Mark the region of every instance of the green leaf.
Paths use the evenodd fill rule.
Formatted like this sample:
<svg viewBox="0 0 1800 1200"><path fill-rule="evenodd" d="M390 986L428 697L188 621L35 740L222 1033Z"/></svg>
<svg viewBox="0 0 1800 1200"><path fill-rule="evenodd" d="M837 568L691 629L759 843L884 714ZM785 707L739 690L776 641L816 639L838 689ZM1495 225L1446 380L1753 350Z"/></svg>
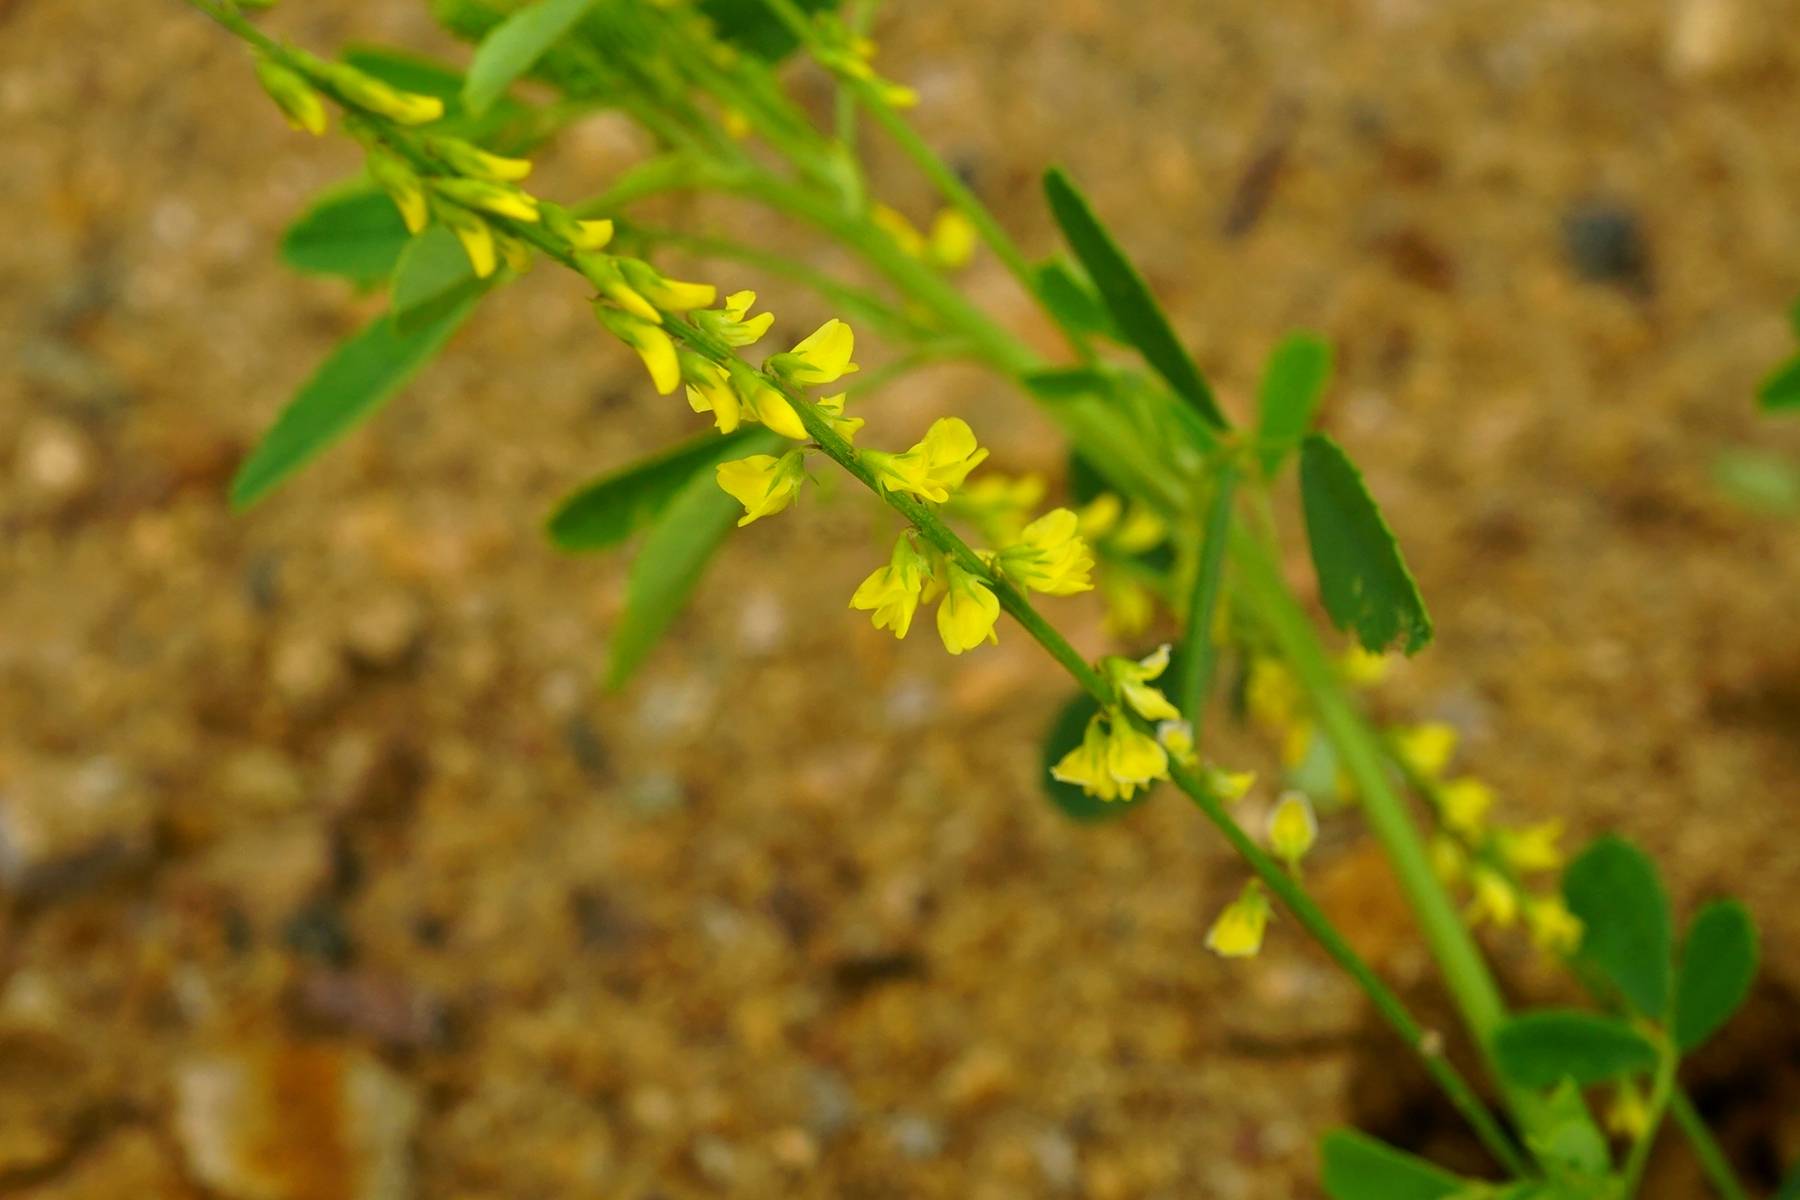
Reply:
<svg viewBox="0 0 1800 1200"><path fill-rule="evenodd" d="M397 331L404 335L428 327L485 289L487 282L477 277L459 240L444 226L432 224L406 245L395 270L390 309Z"/></svg>
<svg viewBox="0 0 1800 1200"><path fill-rule="evenodd" d="M1757 970L1758 950L1756 929L1747 908L1735 900L1722 900L1706 905L1693 918L1684 943L1675 996L1674 1033L1678 1046L1685 1052L1695 1049L1726 1023L1747 996Z"/></svg>
<svg viewBox="0 0 1800 1200"><path fill-rule="evenodd" d="M1471 1182L1456 1176L1431 1163L1354 1130L1340 1129L1327 1133L1321 1143L1323 1166L1322 1181L1325 1193L1334 1200L1446 1200L1471 1189Z"/></svg>
<svg viewBox="0 0 1800 1200"><path fill-rule="evenodd" d="M1147 362L1216 430L1228 427L1211 391L1190 355L1180 342L1148 286L1095 215L1091 207L1063 172L1053 168L1044 176L1044 187L1051 211L1069 245L1094 284L1119 331L1141 352Z"/></svg>
<svg viewBox="0 0 1800 1200"><path fill-rule="evenodd" d="M1285 457L1297 446L1316 416L1332 366L1331 345L1314 335L1299 333L1287 336L1269 357L1259 392L1258 454L1265 477L1273 477Z"/></svg>
<svg viewBox="0 0 1800 1200"><path fill-rule="evenodd" d="M713 472L698 472L677 492L651 527L632 566L628 580L625 607L611 642L608 686L618 688L629 678L684 606L703 575L706 565L742 512L742 505L719 487Z"/></svg>
<svg viewBox="0 0 1800 1200"><path fill-rule="evenodd" d="M431 58L395 50L382 46L363 45L350 48L343 53L343 60L349 65L403 91L435 97L445 102L447 106L459 104L464 81L462 72L450 65Z"/></svg>
<svg viewBox="0 0 1800 1200"><path fill-rule="evenodd" d="M1384 652L1398 640L1409 656L1425 646L1433 636L1432 622L1394 536L1366 488L1362 476L1340 448L1325 435L1314 433L1304 439L1301 458L1301 489L1308 538L1324 604L1336 627L1347 632L1352 629L1363 647L1372 652Z"/></svg>
<svg viewBox="0 0 1800 1200"><path fill-rule="evenodd" d="M1039 298L1061 325L1080 332L1124 341L1103 303L1086 280L1082 278L1066 263L1053 259L1036 266L1033 272L1035 289Z"/></svg>
<svg viewBox="0 0 1800 1200"><path fill-rule="evenodd" d="M769 431L742 427L727 435L702 434L667 451L592 481L561 501L547 523L548 538L559 549L571 552L595 551L616 545L663 512L690 480L703 473L712 479L712 467L726 459L771 452L782 439Z"/></svg>
<svg viewBox="0 0 1800 1200"><path fill-rule="evenodd" d="M1800 409L1800 357L1795 357L1773 372L1761 385L1758 392L1759 406L1766 411L1776 412Z"/></svg>
<svg viewBox="0 0 1800 1200"><path fill-rule="evenodd" d="M1061 709L1047 734L1042 748L1040 778L1047 796L1066 816L1083 823L1098 823L1119 817L1141 804L1150 795L1141 791L1128 800L1104 801L1087 794L1080 787L1055 780L1050 773L1052 767L1081 743L1088 721L1098 710L1097 703L1085 692L1079 692Z"/></svg>
<svg viewBox="0 0 1800 1200"><path fill-rule="evenodd" d="M1800 1200L1800 1163L1795 1163L1784 1180L1777 1195L1775 1200Z"/></svg>
<svg viewBox="0 0 1800 1200"><path fill-rule="evenodd" d="M411 335L399 333L390 317L384 314L334 351L295 396L237 473L229 492L232 506L240 510L257 501L298 468L371 414L435 354L475 306L472 298Z"/></svg>
<svg viewBox="0 0 1800 1200"><path fill-rule="evenodd" d="M1668 1011L1672 970L1672 927L1669 902L1653 863L1643 853L1619 837L1608 835L1594 841L1566 870L1561 887L1568 907L1584 924L1578 958L1609 980L1640 1013L1660 1021Z"/></svg>
<svg viewBox="0 0 1800 1200"><path fill-rule="evenodd" d="M1601 1014L1572 1010L1543 1010L1522 1014L1503 1023L1494 1034L1494 1052L1501 1074L1513 1085L1529 1088L1550 1087L1567 1078L1585 1086L1654 1069L1659 1059L1655 1045L1620 1019Z"/></svg>
<svg viewBox="0 0 1800 1200"><path fill-rule="evenodd" d="M348 189L338 188L320 198L287 229L280 246L280 257L289 267L304 273L342 276L362 288L380 282L391 274L410 237L392 201L383 193L357 184Z"/></svg>
<svg viewBox="0 0 1800 1200"><path fill-rule="evenodd" d="M767 62L778 62L799 46L796 37L762 0L700 0L699 9L713 24L715 33L722 39ZM795 0L797 7L806 14L837 9L841 0Z"/></svg>
<svg viewBox="0 0 1800 1200"><path fill-rule="evenodd" d="M463 87L463 102L471 113L480 114L499 98L514 81L531 69L538 59L569 31L593 4L595 0L535 0L511 14L488 34L478 46Z"/></svg>

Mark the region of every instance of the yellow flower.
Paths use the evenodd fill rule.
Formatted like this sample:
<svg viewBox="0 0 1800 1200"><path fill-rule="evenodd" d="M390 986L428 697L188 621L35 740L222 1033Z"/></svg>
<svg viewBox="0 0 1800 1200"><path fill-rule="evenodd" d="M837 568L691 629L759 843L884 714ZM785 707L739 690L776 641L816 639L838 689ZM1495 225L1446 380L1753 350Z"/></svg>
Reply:
<svg viewBox="0 0 1800 1200"><path fill-rule="evenodd" d="M318 93L301 74L269 58L258 55L255 70L261 85L280 110L291 127L317 136L323 134L327 127L327 114Z"/></svg>
<svg viewBox="0 0 1800 1200"><path fill-rule="evenodd" d="M1286 791L1280 798L1269 819L1268 834L1271 851L1291 867L1296 866L1315 844L1318 832L1317 820L1308 798L1299 791Z"/></svg>
<svg viewBox="0 0 1800 1200"><path fill-rule="evenodd" d="M1379 683L1388 675L1392 660L1387 655L1368 651L1354 643L1339 659L1339 667L1346 681L1354 686L1369 687Z"/></svg>
<svg viewBox="0 0 1800 1200"><path fill-rule="evenodd" d="M1119 790L1108 769L1108 752L1109 740L1103 728L1104 717L1097 713L1088 721L1081 744L1063 756L1051 769L1052 778L1081 788L1087 794L1108 802L1119 798Z"/></svg>
<svg viewBox="0 0 1800 1200"><path fill-rule="evenodd" d="M1444 834L1438 834L1432 837L1429 848L1429 855L1434 872L1445 885L1452 885L1461 881L1467 870L1468 862L1466 853L1456 839Z"/></svg>
<svg viewBox="0 0 1800 1200"><path fill-rule="evenodd" d="M1001 569L1022 586L1051 595L1070 595L1092 589L1093 557L1086 543L1077 533L1078 518L1071 509L1057 507L1024 527L1015 541L999 550L998 561Z"/></svg>
<svg viewBox="0 0 1800 1200"><path fill-rule="evenodd" d="M743 459L720 463L716 468L716 477L721 488L744 505L747 513L736 523L741 527L767 516L782 512L792 504L806 478L802 450L794 449L778 458L770 455L753 455Z"/></svg>
<svg viewBox="0 0 1800 1200"><path fill-rule="evenodd" d="M1271 906L1258 881L1252 879L1245 886L1239 897L1223 910L1206 934L1205 945L1221 957L1234 958L1255 956L1260 950L1271 913Z"/></svg>
<svg viewBox="0 0 1800 1200"><path fill-rule="evenodd" d="M1159 722L1156 727L1157 740L1161 743L1172 761L1184 766L1192 765L1196 758L1193 727L1191 722L1179 719L1166 719Z"/></svg>
<svg viewBox="0 0 1800 1200"><path fill-rule="evenodd" d="M713 412L717 429L722 433L731 433L740 424L740 401L725 370L689 351L679 349L678 355L687 401L695 413Z"/></svg>
<svg viewBox="0 0 1800 1200"><path fill-rule="evenodd" d="M320 64L330 81L350 104L405 125L417 125L437 120L443 116L444 106L440 98L401 91L357 69L344 64Z"/></svg>
<svg viewBox="0 0 1800 1200"><path fill-rule="evenodd" d="M1396 753L1417 774L1427 779L1438 779L1453 757L1458 741L1458 734L1455 728L1445 723L1434 722L1395 730L1392 736Z"/></svg>
<svg viewBox="0 0 1800 1200"><path fill-rule="evenodd" d="M534 223L540 220L537 201L533 196L511 185L478 179L434 177L430 181L433 188L443 196L467 208L504 217L524 223Z"/></svg>
<svg viewBox="0 0 1800 1200"><path fill-rule="evenodd" d="M717 295L714 285L671 280L662 275L649 264L635 258L616 258L614 261L630 286L653 305L666 312L683 312L710 304Z"/></svg>
<svg viewBox="0 0 1800 1200"><path fill-rule="evenodd" d="M894 454L864 450L863 455L885 488L891 491L909 492L927 501L942 503L962 485L968 474L988 456L988 451L978 446L971 428L961 418L949 417L936 420L921 441L903 453Z"/></svg>
<svg viewBox="0 0 1800 1200"><path fill-rule="evenodd" d="M1017 541L1030 513L1042 499L1046 489L1043 477L1034 474L1012 477L988 473L980 480L966 483L949 501L952 513L976 525L992 543L1004 544Z"/></svg>
<svg viewBox="0 0 1800 1200"><path fill-rule="evenodd" d="M704 309L693 314L693 318L702 330L734 347L743 347L753 344L766 334L774 319L773 313L765 312L750 318L748 314L756 299L756 292L745 290L728 295L720 309Z"/></svg>
<svg viewBox="0 0 1800 1200"><path fill-rule="evenodd" d="M903 534L897 541L889 563L869 575L857 589L850 602L852 608L873 612L872 621L876 629L889 628L896 638L905 638L932 572L930 560L916 549L910 536Z"/></svg>
<svg viewBox="0 0 1800 1200"><path fill-rule="evenodd" d="M1465 776L1443 783L1438 790L1442 821L1450 828L1466 836L1473 836L1480 832L1495 799L1493 791L1486 783L1475 777Z"/></svg>
<svg viewBox="0 0 1800 1200"><path fill-rule="evenodd" d="M1579 948L1583 932L1583 924L1567 907L1561 897L1552 893L1528 899L1524 907L1525 922L1536 945L1546 952L1561 955L1571 955Z"/></svg>
<svg viewBox="0 0 1800 1200"><path fill-rule="evenodd" d="M458 238L477 277L485 279L494 273L497 263L497 250L492 229L480 215L451 206L439 205L434 207L437 217Z"/></svg>
<svg viewBox="0 0 1800 1200"><path fill-rule="evenodd" d="M1473 896L1465 914L1466 920L1472 925L1487 919L1500 928L1511 925L1517 916L1519 909L1518 894L1510 880L1487 865L1475 865L1469 878Z"/></svg>
<svg viewBox="0 0 1800 1200"><path fill-rule="evenodd" d="M1563 822L1559 819L1551 819L1515 830L1501 830L1498 838L1500 853L1514 870L1523 873L1554 871L1562 866L1564 858L1559 844L1563 833Z"/></svg>
<svg viewBox="0 0 1800 1200"><path fill-rule="evenodd" d="M609 244L615 233L614 222L609 219L578 219L562 207L540 201L540 212L547 227L553 234L567 242L576 253L590 253L599 251Z"/></svg>
<svg viewBox="0 0 1800 1200"><path fill-rule="evenodd" d="M427 138L427 146L436 157L458 174L499 182L516 182L525 178L530 174L533 165L530 160L496 155L463 139L441 135Z"/></svg>
<svg viewBox="0 0 1800 1200"><path fill-rule="evenodd" d="M933 222L929 235L929 257L939 266L952 271L967 264L973 254L978 236L975 227L961 211L954 209L944 209L939 212Z"/></svg>
<svg viewBox="0 0 1800 1200"><path fill-rule="evenodd" d="M946 563L945 593L937 611L937 627L945 648L954 656L987 642L998 643L994 628L1001 610L998 599L986 583L953 563Z"/></svg>
<svg viewBox="0 0 1800 1200"><path fill-rule="evenodd" d="M1110 656L1102 660L1101 667L1108 680L1115 686L1125 704L1147 720L1156 721L1180 719L1181 714L1161 691L1148 685L1149 681L1159 678L1166 669L1170 659L1171 646L1165 643L1150 655L1136 662L1122 657Z"/></svg>
<svg viewBox="0 0 1800 1200"><path fill-rule="evenodd" d="M747 414L782 436L801 441L808 440L810 436L799 416L787 398L762 375L744 364L734 361L729 366L732 381L740 399L749 410Z"/></svg>
<svg viewBox="0 0 1800 1200"><path fill-rule="evenodd" d="M1110 722L1106 762L1108 771L1122 798L1129 799L1137 788L1146 788L1156 780L1169 778L1169 759L1164 747L1153 737L1140 731L1121 715L1114 713Z"/></svg>
<svg viewBox="0 0 1800 1200"><path fill-rule="evenodd" d="M927 247L926 239L904 215L888 205L877 202L871 206L869 214L871 222L891 237L899 248L908 256L917 258L924 257Z"/></svg>
<svg viewBox="0 0 1800 1200"><path fill-rule="evenodd" d="M366 160L370 175L392 200L409 232L415 234L423 230L430 221L430 209L423 183L416 173L403 161L391 154L381 151L372 151Z"/></svg>
<svg viewBox="0 0 1800 1200"><path fill-rule="evenodd" d="M1299 722L1302 715L1302 697L1298 684L1280 660L1260 656L1251 663L1245 691L1245 703L1248 714L1253 722L1271 731L1280 732Z"/></svg>
<svg viewBox="0 0 1800 1200"><path fill-rule="evenodd" d="M1212 794L1224 802L1233 803L1243 798L1255 783L1257 777L1255 771L1227 771L1209 764L1202 771L1203 781Z"/></svg>
<svg viewBox="0 0 1800 1200"><path fill-rule="evenodd" d="M594 309L597 317L608 330L638 353L644 363L659 394L668 395L682 381L682 373L674 343L659 325L620 310L596 302Z"/></svg>
<svg viewBox="0 0 1800 1200"><path fill-rule="evenodd" d="M1104 623L1107 632L1116 638L1130 638L1142 633L1150 624L1154 616L1154 598L1150 591L1129 577L1115 571L1103 571L1100 576L1099 589L1105 606Z"/></svg>
<svg viewBox="0 0 1800 1200"><path fill-rule="evenodd" d="M1134 555L1150 550L1165 540L1167 536L1167 526L1163 519L1151 510L1140 505L1134 505L1127 510L1123 521L1109 539L1109 544L1123 555Z"/></svg>
<svg viewBox="0 0 1800 1200"><path fill-rule="evenodd" d="M1078 515L1080 532L1087 538L1096 539L1103 537L1116 526L1123 512L1123 503L1115 493L1104 492L1097 495L1081 509Z"/></svg>
<svg viewBox="0 0 1800 1200"><path fill-rule="evenodd" d="M844 375L858 370L858 366L850 360L854 350L854 334L850 327L840 320L832 318L788 352L772 355L765 366L799 387L832 383Z"/></svg>
<svg viewBox="0 0 1800 1200"><path fill-rule="evenodd" d="M846 393L840 393L819 398L815 404L836 434L847 442L852 442L865 423L864 418L843 416Z"/></svg>
<svg viewBox="0 0 1800 1200"><path fill-rule="evenodd" d="M605 299L643 321L659 325L664 321L661 312L627 283L612 257L601 253L579 252L573 256L577 268Z"/></svg>
<svg viewBox="0 0 1800 1200"><path fill-rule="evenodd" d="M1643 1093L1633 1081L1626 1079L1617 1084L1613 1099L1604 1115L1604 1122L1608 1131L1622 1138L1634 1140L1643 1137L1650 1127L1652 1116L1649 1105Z"/></svg>

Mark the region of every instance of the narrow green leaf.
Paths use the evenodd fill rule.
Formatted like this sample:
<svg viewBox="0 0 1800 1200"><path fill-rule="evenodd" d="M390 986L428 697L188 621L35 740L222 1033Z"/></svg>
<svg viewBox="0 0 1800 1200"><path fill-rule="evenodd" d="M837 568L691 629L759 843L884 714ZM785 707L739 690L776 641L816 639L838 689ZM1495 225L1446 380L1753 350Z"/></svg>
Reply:
<svg viewBox="0 0 1800 1200"><path fill-rule="evenodd" d="M1778 412L1800 409L1800 357L1795 357L1773 372L1761 385L1758 392L1759 405L1764 411Z"/></svg>
<svg viewBox="0 0 1800 1200"><path fill-rule="evenodd" d="M1142 353L1145 359L1215 430L1228 427L1211 391L1190 355L1180 342L1148 286L1095 215L1089 204L1063 172L1053 168L1044 176L1044 187L1051 211L1069 245L1094 284L1119 331Z"/></svg>
<svg viewBox="0 0 1800 1200"><path fill-rule="evenodd" d="M761 0L700 0L699 11L712 21L715 33L723 40L767 62L779 62L799 46L796 37ZM841 0L795 0L796 7L807 14L839 8Z"/></svg>
<svg viewBox="0 0 1800 1200"><path fill-rule="evenodd" d="M404 335L398 332L386 314L340 345L299 391L236 474L230 492L231 504L240 510L253 503L381 405L443 346L475 305L472 298L423 329Z"/></svg>
<svg viewBox="0 0 1800 1200"><path fill-rule="evenodd" d="M541 56L566 34L593 4L595 0L535 0L511 14L483 39L476 51L463 88L464 105L474 114L483 113L518 78L528 72Z"/></svg>
<svg viewBox="0 0 1800 1200"><path fill-rule="evenodd" d="M1394 536L1355 466L1331 439L1317 432L1304 438L1301 460L1302 499L1309 543L1325 607L1339 630L1353 631L1364 649L1385 652L1398 640L1407 655L1422 649L1433 637L1432 622Z"/></svg>
<svg viewBox="0 0 1800 1200"><path fill-rule="evenodd" d="M477 277L459 240L444 226L433 224L408 243L395 269L390 308L396 329L403 335L428 327L485 289L486 282Z"/></svg>
<svg viewBox="0 0 1800 1200"><path fill-rule="evenodd" d="M1746 449L1731 449L1720 452L1712 463L1711 476L1715 485L1729 498L1746 507L1771 514L1790 515L1800 513L1800 463L1778 454Z"/></svg>
<svg viewBox="0 0 1800 1200"><path fill-rule="evenodd" d="M1071 267L1060 260L1052 259L1034 268L1035 289L1039 298L1061 325L1083 333L1107 337L1117 341L1124 340L1103 304L1087 281L1079 277Z"/></svg>
<svg viewBox="0 0 1800 1200"><path fill-rule="evenodd" d="M1661 1021L1667 1013L1671 988L1673 936L1669 902L1653 863L1640 851L1619 837L1608 835L1594 841L1566 870L1561 887L1568 907L1583 923L1582 943L1576 957L1608 979L1640 1013Z"/></svg>
<svg viewBox="0 0 1800 1200"><path fill-rule="evenodd" d="M1784 1179L1775 1200L1800 1200L1800 1162L1796 1162Z"/></svg>
<svg viewBox="0 0 1800 1200"><path fill-rule="evenodd" d="M1675 995L1674 1032L1677 1043L1684 1052L1696 1049L1726 1023L1747 996L1756 973L1758 960L1757 935L1753 920L1744 905L1731 899L1709 903L1692 919L1684 944Z"/></svg>
<svg viewBox="0 0 1800 1200"><path fill-rule="evenodd" d="M628 580L625 608L612 639L607 686L618 688L629 678L685 605L703 575L706 565L742 513L742 506L719 487L712 471L695 473L675 495L650 528L632 566Z"/></svg>
<svg viewBox="0 0 1800 1200"><path fill-rule="evenodd" d="M287 229L281 241L280 255L286 265L303 273L341 276L364 288L389 277L410 237L392 201L383 193L358 184L346 189L338 188L320 198Z"/></svg>
<svg viewBox="0 0 1800 1200"><path fill-rule="evenodd" d="M1080 692L1060 710L1043 743L1041 758L1041 782L1048 797L1064 815L1082 823L1098 823L1122 816L1148 799L1149 792L1138 792L1131 800L1104 801L1087 794L1080 787L1055 780L1050 773L1052 767L1081 743L1088 721L1098 710L1097 704L1086 692Z"/></svg>
<svg viewBox="0 0 1800 1200"><path fill-rule="evenodd" d="M574 553L599 550L618 544L663 512L690 480L702 474L712 479L712 467L726 459L771 452L782 439L766 430L742 427L729 434L704 433L670 450L594 480L564 499L550 516L545 530L556 548Z"/></svg>
<svg viewBox="0 0 1800 1200"><path fill-rule="evenodd" d="M1331 345L1314 335L1298 333L1287 336L1273 351L1266 366L1259 393L1258 454L1265 477L1273 477L1285 457L1292 452L1314 422L1332 366Z"/></svg>
<svg viewBox="0 0 1800 1200"><path fill-rule="evenodd" d="M1321 1141L1323 1187L1331 1200L1446 1200L1472 1188L1471 1182L1454 1175L1423 1159L1354 1130L1341 1129L1328 1132Z"/></svg>
<svg viewBox="0 0 1800 1200"><path fill-rule="evenodd" d="M1503 1023L1494 1034L1494 1052L1500 1071L1511 1084L1528 1088L1550 1087L1567 1078L1585 1086L1654 1069L1659 1059L1655 1045L1620 1019L1605 1015L1573 1010L1542 1010L1519 1015Z"/></svg>

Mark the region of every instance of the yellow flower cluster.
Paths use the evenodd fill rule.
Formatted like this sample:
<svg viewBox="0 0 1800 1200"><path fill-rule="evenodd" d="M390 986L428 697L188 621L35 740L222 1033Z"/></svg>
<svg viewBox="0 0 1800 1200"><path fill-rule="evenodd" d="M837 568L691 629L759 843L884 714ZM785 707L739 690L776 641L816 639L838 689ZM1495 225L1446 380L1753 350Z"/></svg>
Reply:
<svg viewBox="0 0 1800 1200"><path fill-rule="evenodd" d="M1394 730L1390 736L1395 751L1432 801L1442 829L1431 847L1437 873L1448 883L1467 886L1469 898L1464 917L1472 924L1487 923L1506 928L1522 919L1535 944L1548 953L1570 954L1580 945L1581 924L1555 892L1532 892L1524 885L1524 876L1559 870L1564 861L1560 846L1563 824L1555 818L1524 827L1495 827L1489 820L1497 798L1488 783L1468 774L1445 779L1457 749L1458 733L1448 725L1433 723Z"/></svg>
<svg viewBox="0 0 1800 1200"><path fill-rule="evenodd" d="M870 220L891 237L904 253L946 270L955 270L967 264L973 255L978 235L974 226L964 214L954 209L943 209L936 215L928 233L922 233L900 212L884 204L877 203L871 207Z"/></svg>
<svg viewBox="0 0 1800 1200"><path fill-rule="evenodd" d="M1155 596L1128 567L1129 560L1156 547L1167 538L1167 526L1157 514L1142 505L1127 506L1115 493L1105 492L1093 498L1079 513L1079 529L1083 536L1102 551L1099 590L1105 606L1107 631L1116 637L1131 638L1143 632L1154 618Z"/></svg>

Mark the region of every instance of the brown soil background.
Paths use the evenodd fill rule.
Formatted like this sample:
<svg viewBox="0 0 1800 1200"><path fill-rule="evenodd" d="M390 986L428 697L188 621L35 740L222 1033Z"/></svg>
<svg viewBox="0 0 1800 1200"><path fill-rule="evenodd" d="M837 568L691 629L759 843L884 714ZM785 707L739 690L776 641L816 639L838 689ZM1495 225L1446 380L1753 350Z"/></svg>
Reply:
<svg viewBox="0 0 1800 1200"><path fill-rule="evenodd" d="M349 1196L359 1120L336 1075L380 1057L420 1109L413 1151L418 1196L1311 1197L1316 1133L1347 1119L1450 1157L1469 1153L1354 995L1288 926L1255 964L1226 965L1200 949L1205 927L1242 875L1193 813L1167 798L1101 830L1063 822L1035 792L1037 740L1066 689L1019 635L958 662L924 633L897 645L843 608L890 527L857 499L818 500L734 538L673 638L619 695L596 686L625 560L558 558L535 532L552 501L582 479L695 429L592 324L573 282L542 270L483 311L449 353L375 422L248 516L224 508L230 470L317 359L369 309L337 285L285 275L273 245L306 196L354 168L347 145L287 134L226 39L174 4L0 0L0 810L11 823L76 811L89 861L0 899L0 1196L198 1196L170 1110L177 1079L213 1054L247 1066L283 1121L263 1166L285 1196ZM1564 815L1576 836L1617 828L1658 856L1681 908L1723 891L1744 896L1766 929L1766 972L1749 1011L1687 1076L1753 1180L1800 1155L1800 837L1800 525L1741 510L1708 480L1720 450L1757 445L1800 459L1800 429L1755 416L1754 383L1791 345L1782 314L1800 287L1800 4L1752 1L1011 3L896 5L882 27L886 73L919 86L918 121L1035 252L1052 245L1034 182L1045 163L1067 164L1147 268L1224 395L1241 410L1269 344L1298 325L1329 333L1341 354L1327 421L1368 470L1434 609L1440 640L1377 694L1386 715L1453 719L1515 820ZM873 406L872 440L903 440L943 410L967 414L1006 470L1056 470L1059 444L1026 404L977 374L942 370L898 384ZM1439 1020L1444 1015L1376 855L1349 816L1329 826L1317 880L1354 939ZM419 3L288 3L276 24L319 50L361 39L440 48ZM1564 246L1569 215L1599 204L1634 218L1649 262L1637 280L1584 279ZM543 188L568 198L599 185L642 147L605 119L571 132ZM816 255L816 243L765 220L692 206L666 214ZM1490 939L1517 999L1562 994L1512 935ZM1006 321L1051 345L991 262L966 281ZM929 197L891 153L876 151L881 191L922 219ZM1659 1195L1703 1194L1674 1137L1655 1161ZM765 288L791 334L826 316L811 299ZM1245 175L1274 152L1283 162L1261 203L1244 206ZM1058 610L1098 650L1097 613L1074 600ZM1231 733L1218 756L1267 766L1264 749ZM195 1137L240 1144L241 1111Z"/></svg>

